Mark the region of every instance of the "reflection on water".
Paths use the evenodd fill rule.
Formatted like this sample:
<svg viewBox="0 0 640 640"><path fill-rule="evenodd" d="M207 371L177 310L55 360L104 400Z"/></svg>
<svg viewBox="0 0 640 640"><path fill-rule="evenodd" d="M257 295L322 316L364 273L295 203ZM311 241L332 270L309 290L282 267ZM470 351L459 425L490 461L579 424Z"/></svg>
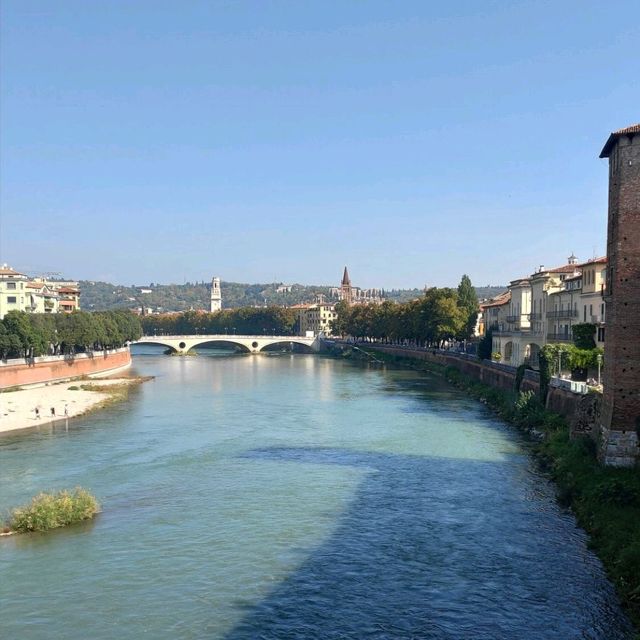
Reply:
<svg viewBox="0 0 640 640"><path fill-rule="evenodd" d="M285 638L573 639L622 640L627 627L611 588L571 516L557 508L548 482L536 472L516 436L476 403L433 378L412 372L370 369L312 356L232 356L218 352L193 358L150 355L135 358L135 372L157 377L132 393L129 400L88 418L70 421L69 429L0 437L0 510L21 503L40 490L82 485L94 491L105 509L94 522L50 534L0 539L2 636L28 638Z"/></svg>

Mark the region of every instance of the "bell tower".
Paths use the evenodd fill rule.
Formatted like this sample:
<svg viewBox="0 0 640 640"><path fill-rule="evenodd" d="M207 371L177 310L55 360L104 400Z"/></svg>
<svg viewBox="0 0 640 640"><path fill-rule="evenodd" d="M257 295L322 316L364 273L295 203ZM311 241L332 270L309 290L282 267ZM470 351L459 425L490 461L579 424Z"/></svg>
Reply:
<svg viewBox="0 0 640 640"><path fill-rule="evenodd" d="M211 288L210 307L210 312L216 312L221 310L222 306L222 301L220 283L220 278L215 276L212 280Z"/></svg>
<svg viewBox="0 0 640 640"><path fill-rule="evenodd" d="M340 291L340 299L346 302L349 306L353 301L353 290L347 268L345 265Z"/></svg>
<svg viewBox="0 0 640 640"><path fill-rule="evenodd" d="M599 157L609 159L609 192L607 246L607 271L605 296L606 310L606 326L603 385L603 404L600 422L600 458L606 464L617 466L633 466L640 458L640 204L640 123L611 133Z"/></svg>

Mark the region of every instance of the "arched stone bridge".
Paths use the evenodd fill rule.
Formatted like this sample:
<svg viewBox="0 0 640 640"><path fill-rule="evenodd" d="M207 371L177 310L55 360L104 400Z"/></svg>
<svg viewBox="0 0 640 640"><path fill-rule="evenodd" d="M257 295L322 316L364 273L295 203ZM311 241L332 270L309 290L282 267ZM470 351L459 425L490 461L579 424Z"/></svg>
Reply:
<svg viewBox="0 0 640 640"><path fill-rule="evenodd" d="M167 347L179 354L186 354L189 350L207 343L224 343L238 346L251 353L258 353L268 346L279 344L297 344L305 346L315 351L320 351L320 337L288 336L263 336L255 335L251 336L239 335L198 335L156 336L145 336L130 344L153 344Z"/></svg>

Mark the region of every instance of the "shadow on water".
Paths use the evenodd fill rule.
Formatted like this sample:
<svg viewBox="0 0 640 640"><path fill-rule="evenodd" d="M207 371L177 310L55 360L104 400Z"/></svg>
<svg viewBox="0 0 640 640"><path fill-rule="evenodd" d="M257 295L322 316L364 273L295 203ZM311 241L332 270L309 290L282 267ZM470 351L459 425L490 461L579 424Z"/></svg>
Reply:
<svg viewBox="0 0 640 640"><path fill-rule="evenodd" d="M245 457L293 462L347 465L367 468L362 484L328 540L313 552L299 568L259 603L247 609L243 619L226 636L227 640L383 638L468 640L623 640L630 630L597 559L586 549L585 538L571 517L555 505L552 488L521 460L494 462L360 452L326 448L266 448L246 453ZM547 488L531 491L533 480Z"/></svg>

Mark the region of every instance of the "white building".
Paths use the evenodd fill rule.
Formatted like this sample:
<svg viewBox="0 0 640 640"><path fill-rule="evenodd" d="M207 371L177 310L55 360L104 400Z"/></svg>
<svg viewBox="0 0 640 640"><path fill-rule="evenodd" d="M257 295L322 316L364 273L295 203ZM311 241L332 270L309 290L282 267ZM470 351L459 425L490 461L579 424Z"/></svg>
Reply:
<svg viewBox="0 0 640 640"><path fill-rule="evenodd" d="M219 312L222 308L222 300L220 284L220 278L215 276L212 280L211 288L210 309L211 312Z"/></svg>

